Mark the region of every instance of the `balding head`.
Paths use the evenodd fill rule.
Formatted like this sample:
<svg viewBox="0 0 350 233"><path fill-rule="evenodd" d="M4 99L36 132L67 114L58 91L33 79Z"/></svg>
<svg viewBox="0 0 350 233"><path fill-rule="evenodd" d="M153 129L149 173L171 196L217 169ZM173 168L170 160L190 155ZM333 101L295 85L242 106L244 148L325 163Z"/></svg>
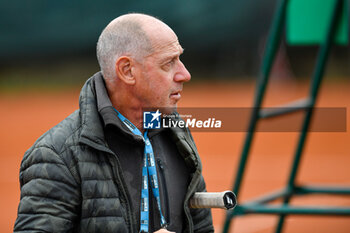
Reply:
<svg viewBox="0 0 350 233"><path fill-rule="evenodd" d="M112 21L103 31L99 39L97 46L97 55L106 83L106 87L108 94L113 106L139 128L142 124L142 112L144 108L151 107L162 107L173 110L176 108L177 103L180 99L184 83L189 81L192 77L180 59L183 50L174 31L163 22L151 16L142 14L128 14L119 17Z"/></svg>
<svg viewBox="0 0 350 233"><path fill-rule="evenodd" d="M154 42L153 44L154 38L157 38L157 33L160 30L172 30L165 24L161 21L151 16L143 14L134 13L123 15L110 22L102 32L97 43L97 57L102 73L106 80L112 80L116 78L115 67L115 63L120 56L129 56L136 60L141 61L146 56L152 53Z"/></svg>

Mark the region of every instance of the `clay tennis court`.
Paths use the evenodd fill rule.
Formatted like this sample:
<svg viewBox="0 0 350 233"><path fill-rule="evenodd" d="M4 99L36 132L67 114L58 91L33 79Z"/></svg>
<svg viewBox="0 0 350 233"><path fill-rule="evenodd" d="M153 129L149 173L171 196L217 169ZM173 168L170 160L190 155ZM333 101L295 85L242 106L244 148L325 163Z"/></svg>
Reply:
<svg viewBox="0 0 350 233"><path fill-rule="evenodd" d="M0 185L1 189L0 198L0 232L12 232L20 196L18 178L20 162L24 153L40 135L58 123L78 107L79 87L49 91L49 90L34 90L10 92L0 94ZM239 197L240 201L247 200L258 195L281 188L286 181L298 133L288 132L281 133L258 133L255 141L241 193ZM310 133L297 181L305 183L350 186L350 140L349 125L346 132L320 133ZM194 133L194 137L202 159L208 191L223 191L231 188L245 133L239 132L230 133ZM182 100L179 106L186 107L250 107L253 101L254 83L211 83L194 82L185 86ZM350 232L350 217L328 217L292 216L287 218L284 232L316 232L320 233L337 232ZM317 105L323 107L347 107L347 122L349 122L350 92L349 80L335 82L327 77L321 88L319 101ZM298 84L291 80L283 83L277 81L269 87L270 91L267 97L265 105L271 106L301 97L307 93L307 83ZM244 233L253 232L272 232L277 220L275 216L257 215L241 217L233 223L234 232ZM317 195L293 199L293 204L319 205L350 206L350 197L331 197L324 195ZM224 210L213 210L216 232L220 232L224 217Z"/></svg>

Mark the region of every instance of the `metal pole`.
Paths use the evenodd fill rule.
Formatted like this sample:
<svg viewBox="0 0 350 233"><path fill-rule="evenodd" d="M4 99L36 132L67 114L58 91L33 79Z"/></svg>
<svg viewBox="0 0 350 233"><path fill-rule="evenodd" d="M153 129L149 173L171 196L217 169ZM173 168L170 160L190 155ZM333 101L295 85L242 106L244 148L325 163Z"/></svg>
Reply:
<svg viewBox="0 0 350 233"><path fill-rule="evenodd" d="M294 160L291 171L287 186L290 190L294 190L295 186L295 178L297 174L299 165L301 158L307 135L307 131L308 131L316 99L321 82L324 74L325 66L333 40L338 21L343 4L343 0L336 0L332 16L331 21L328 28L328 32L324 41L320 48L313 76L312 83L310 90L309 97L311 102L311 106L306 112L302 129L297 147L295 154ZM286 215L281 215L279 219L278 224L276 228L276 233L280 233L282 229L284 221ZM291 196L286 196L282 203L288 204Z"/></svg>
<svg viewBox="0 0 350 233"><path fill-rule="evenodd" d="M275 13L267 42L262 65L260 69L260 74L257 81L256 87L257 91L254 100L254 106L249 126L240 160L237 171L234 185L233 192L238 196L239 191L245 168L247 162L250 149L253 138L253 134L255 130L258 118L261 105L267 84L267 83L273 62L282 37L282 31L284 24L287 0L280 0L278 5L276 15ZM228 232L230 225L231 218L235 215L229 212L226 215L226 219L224 225L223 231L224 233Z"/></svg>

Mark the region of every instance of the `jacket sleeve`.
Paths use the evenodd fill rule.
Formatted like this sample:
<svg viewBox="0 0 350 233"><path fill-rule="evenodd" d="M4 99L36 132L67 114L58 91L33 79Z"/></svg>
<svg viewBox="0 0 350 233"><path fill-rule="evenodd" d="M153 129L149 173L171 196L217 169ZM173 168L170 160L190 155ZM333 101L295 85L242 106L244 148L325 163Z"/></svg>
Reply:
<svg viewBox="0 0 350 233"><path fill-rule="evenodd" d="M58 154L49 147L37 147L26 153L22 162L20 170L20 175L21 197L18 209L18 214L14 228L14 232L71 232L74 228L74 223L77 217L80 193L77 183L66 164Z"/></svg>
<svg viewBox="0 0 350 233"><path fill-rule="evenodd" d="M191 209L190 211L191 213L194 226L194 232L197 233L213 233L214 231L212 220L212 218L211 209ZM197 188L196 192L206 192L206 188L204 179L201 175L201 179Z"/></svg>

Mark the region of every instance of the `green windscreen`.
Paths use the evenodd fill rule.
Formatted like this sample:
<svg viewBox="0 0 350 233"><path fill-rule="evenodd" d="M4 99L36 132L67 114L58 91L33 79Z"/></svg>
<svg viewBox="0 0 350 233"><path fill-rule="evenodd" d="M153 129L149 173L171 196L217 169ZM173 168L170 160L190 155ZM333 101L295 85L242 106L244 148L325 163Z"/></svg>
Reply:
<svg viewBox="0 0 350 233"><path fill-rule="evenodd" d="M323 42L326 36L333 12L335 0L290 0L287 12L287 26L286 30L287 38L287 43L291 45L306 45L319 44ZM348 23L347 4L346 0L341 13L341 18L336 33L335 41L337 44L346 45L348 42Z"/></svg>

